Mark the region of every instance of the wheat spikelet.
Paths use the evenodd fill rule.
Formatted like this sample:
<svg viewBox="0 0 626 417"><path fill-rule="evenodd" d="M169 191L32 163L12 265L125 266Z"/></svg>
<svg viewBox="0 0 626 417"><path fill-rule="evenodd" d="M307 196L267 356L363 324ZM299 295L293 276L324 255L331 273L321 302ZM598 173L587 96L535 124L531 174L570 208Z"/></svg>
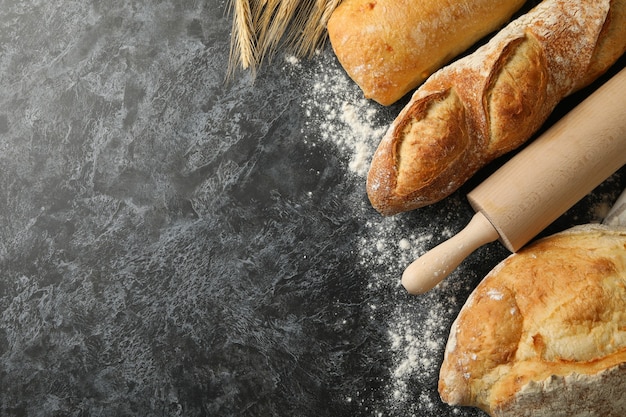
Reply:
<svg viewBox="0 0 626 417"><path fill-rule="evenodd" d="M295 46L296 55L300 56L312 51L316 46L321 33L324 29L320 30L322 16L327 0L314 0L308 14L309 15L301 15L301 20L294 25L297 28L301 28L302 32L299 37L295 34L291 35L293 39L299 39Z"/></svg>
<svg viewBox="0 0 626 417"><path fill-rule="evenodd" d="M233 73L235 67L239 66L244 69L249 69L254 73L263 60L270 58L278 50L279 46L284 45L292 47L296 56L301 57L311 54L319 45L325 36L327 22L335 8L340 4L341 0L232 0L231 10L234 14L231 38L231 50L229 60L229 76Z"/></svg>
<svg viewBox="0 0 626 417"><path fill-rule="evenodd" d="M270 0L256 0L253 4L252 10L255 29L258 29L259 24L258 23L261 17L263 12L268 7L268 1Z"/></svg>
<svg viewBox="0 0 626 417"><path fill-rule="evenodd" d="M256 51L255 53L256 43L254 37L254 30L251 7L248 0L232 0L232 8L234 9L233 18L233 27L231 35L231 41L229 62L228 75L231 76L235 70L235 66L239 65L245 69L249 68L254 72L257 64Z"/></svg>
<svg viewBox="0 0 626 417"><path fill-rule="evenodd" d="M300 57L304 56L311 55L322 42L325 38L326 28L329 18L336 7L340 4L341 0L315 0L312 4L310 12L304 16L300 22L296 23L295 28L302 28L300 36L293 34L291 38L299 39L296 45L295 55Z"/></svg>
<svg viewBox="0 0 626 417"><path fill-rule="evenodd" d="M300 5L301 0L280 0L270 22L264 37L259 37L260 47L260 60L262 61L266 56L270 56L275 53L279 44L283 39L285 34Z"/></svg>
<svg viewBox="0 0 626 417"><path fill-rule="evenodd" d="M271 23L282 0L260 0L255 15L256 17L254 22L254 26L256 31L257 43L259 46L259 55L262 56L263 45L267 43L268 34Z"/></svg>

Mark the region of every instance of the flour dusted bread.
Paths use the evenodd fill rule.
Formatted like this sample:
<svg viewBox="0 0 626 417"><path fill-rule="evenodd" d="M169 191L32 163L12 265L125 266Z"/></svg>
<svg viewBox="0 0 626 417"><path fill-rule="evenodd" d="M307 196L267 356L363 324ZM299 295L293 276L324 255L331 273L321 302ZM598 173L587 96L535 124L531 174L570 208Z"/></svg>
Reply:
<svg viewBox="0 0 626 417"><path fill-rule="evenodd" d="M626 228L615 228L599 225L584 225L547 237L510 256L491 271L472 293L452 326L440 372L439 389L441 398L449 404L479 407L492 416L531 416L536 417L581 416L626 417L626 286Z"/></svg>
<svg viewBox="0 0 626 417"><path fill-rule="evenodd" d="M367 192L372 205L382 214L389 215L418 208L441 200L456 190L481 168L496 158L522 145L540 128L557 105L564 97L590 83L617 61L626 49L626 0L546 0L509 24L475 52L450 64L433 74L417 90L388 129L373 157L367 181Z"/></svg>
<svg viewBox="0 0 626 417"><path fill-rule="evenodd" d="M525 0L350 0L344 0L332 14L327 25L329 39L339 61L350 76L363 91L366 98L370 98L384 105L390 105L422 83L428 76L483 37L505 24L518 9L524 4Z"/></svg>

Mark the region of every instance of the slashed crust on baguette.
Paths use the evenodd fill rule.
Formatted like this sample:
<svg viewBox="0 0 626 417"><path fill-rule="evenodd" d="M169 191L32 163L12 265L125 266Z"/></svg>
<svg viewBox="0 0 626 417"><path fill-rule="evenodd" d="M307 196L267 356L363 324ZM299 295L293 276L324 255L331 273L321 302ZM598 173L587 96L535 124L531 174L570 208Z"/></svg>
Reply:
<svg viewBox="0 0 626 417"><path fill-rule="evenodd" d="M388 129L373 157L367 181L367 193L372 204L381 214L390 215L418 208L441 200L456 190L481 168L496 158L520 146L536 132L563 98L594 80L609 68L626 50L626 0L544 0L541 4L511 23L475 52L437 71L418 89Z"/></svg>
<svg viewBox="0 0 626 417"><path fill-rule="evenodd" d="M626 412L626 397L611 390L615 386L626 387L626 230L597 225L585 225L545 238L509 257L490 272L474 291L460 312L451 329L440 374L439 389L442 399L449 404L477 406L493 416L564 416L579 415L616 416ZM578 401L567 402L577 395Z"/></svg>
<svg viewBox="0 0 626 417"><path fill-rule="evenodd" d="M502 50L501 59L497 61L489 82L483 106L489 118L489 141L485 148L485 152L490 155L499 156L516 148L525 142L541 125L546 113L550 112L550 105L552 101L548 96L548 85L550 76L547 70L547 63L540 43L531 32L524 37L511 42ZM532 72L526 69L533 68Z"/></svg>
<svg viewBox="0 0 626 417"><path fill-rule="evenodd" d="M466 142L468 137L463 121L465 110L462 103L453 89L432 95L430 100L416 102L412 109L414 118L404 120L398 127L403 140L397 142L394 153L396 157L398 166L396 191L401 194L411 193L411 188L403 189L406 185L411 183L411 178L416 177L423 178L425 182L430 183L437 179L438 167L441 163L452 166L463 162L463 154L468 145ZM416 136L414 132L418 132L437 139L431 142L411 140ZM435 112L441 116L437 118L419 117L419 113L425 116L430 112ZM418 153L424 156L418 160L409 157L414 153ZM448 122L454 120L453 124Z"/></svg>

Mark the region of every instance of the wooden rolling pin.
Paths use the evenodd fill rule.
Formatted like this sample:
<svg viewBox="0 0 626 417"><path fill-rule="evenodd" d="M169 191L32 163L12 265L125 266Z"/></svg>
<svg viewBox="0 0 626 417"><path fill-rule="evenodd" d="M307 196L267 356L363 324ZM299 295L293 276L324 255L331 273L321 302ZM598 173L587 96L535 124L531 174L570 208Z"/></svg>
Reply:
<svg viewBox="0 0 626 417"><path fill-rule="evenodd" d="M415 260L403 273L402 284L409 293L417 294L429 291L445 278L468 256L480 246L499 239L504 246L513 252L518 250L582 198L626 163L626 68L614 76L523 150L511 159L486 180L468 194L468 199L476 213L466 227L456 235Z"/></svg>

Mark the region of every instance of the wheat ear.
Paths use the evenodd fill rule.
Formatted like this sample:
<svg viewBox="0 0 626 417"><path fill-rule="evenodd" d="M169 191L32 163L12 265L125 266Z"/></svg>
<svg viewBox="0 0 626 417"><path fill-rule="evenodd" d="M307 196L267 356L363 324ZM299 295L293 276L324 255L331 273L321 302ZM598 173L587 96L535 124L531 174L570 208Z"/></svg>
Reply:
<svg viewBox="0 0 626 417"><path fill-rule="evenodd" d="M271 19L265 20L261 26L263 29L267 28L259 38L260 52L260 62L266 57L274 54L278 48L278 46L286 33L290 25L300 6L301 0L280 0L275 10L266 12L271 13Z"/></svg>
<svg viewBox="0 0 626 417"><path fill-rule="evenodd" d="M233 74L235 67L240 66L244 69L250 69L254 73L263 60L275 53L281 42L293 48L296 56L301 57L312 54L324 39L327 23L332 13L342 0L230 0L233 14L233 27L231 37L231 50L229 60L229 77Z"/></svg>
<svg viewBox="0 0 626 417"><path fill-rule="evenodd" d="M254 32L255 32L249 0L232 0L233 16L233 24L231 38L230 52L228 73L229 77L234 73L236 65L246 69L250 68L254 72L256 68L257 62L256 44Z"/></svg>
<svg viewBox="0 0 626 417"><path fill-rule="evenodd" d="M341 0L315 0L311 5L308 13L302 15L300 20L294 26L295 30L299 30L301 32L292 34L290 38L298 40L295 44L295 55L299 57L309 56L322 44L325 39L326 30L328 21L332 13L336 8L340 4Z"/></svg>

